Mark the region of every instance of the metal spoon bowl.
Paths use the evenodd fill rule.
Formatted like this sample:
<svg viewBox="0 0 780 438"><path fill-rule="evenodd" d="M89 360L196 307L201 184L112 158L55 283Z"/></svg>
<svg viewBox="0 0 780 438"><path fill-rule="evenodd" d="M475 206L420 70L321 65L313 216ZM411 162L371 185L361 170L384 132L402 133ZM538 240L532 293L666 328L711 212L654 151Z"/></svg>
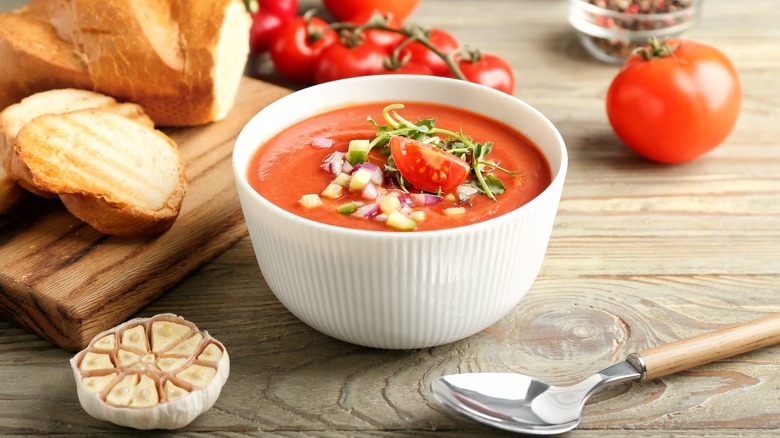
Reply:
<svg viewBox="0 0 780 438"><path fill-rule="evenodd" d="M458 412L479 422L498 428L515 432L537 435L552 435L567 432L577 427L581 420L581 414L586 401L591 395L607 386L623 382L651 380L693 367L772 345L780 342L780 313L631 354L626 360L611 366L572 386L566 387L553 386L529 376L512 373L472 373L456 374L439 377L432 382L431 389L436 399Z"/></svg>

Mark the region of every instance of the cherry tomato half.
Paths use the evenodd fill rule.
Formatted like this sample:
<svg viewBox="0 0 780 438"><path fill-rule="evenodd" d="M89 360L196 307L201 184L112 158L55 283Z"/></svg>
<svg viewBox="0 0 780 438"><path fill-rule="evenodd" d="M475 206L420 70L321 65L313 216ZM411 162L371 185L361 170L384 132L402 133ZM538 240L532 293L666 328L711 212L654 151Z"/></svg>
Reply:
<svg viewBox="0 0 780 438"><path fill-rule="evenodd" d="M676 163L689 161L711 150L723 142L734 128L741 108L742 92L737 70L726 56L714 47L689 40L668 42L667 46L673 49L673 55L646 60L638 53L628 59L609 87L606 99L606 109L610 123L618 137L629 147L642 156L663 163Z"/></svg>
<svg viewBox="0 0 780 438"><path fill-rule="evenodd" d="M398 21L403 22L419 4L419 0L322 0L327 9L340 21L351 21L356 15L368 13L369 14L375 10L385 13L390 13Z"/></svg>
<svg viewBox="0 0 780 438"><path fill-rule="evenodd" d="M410 60L411 61L429 66L436 76L446 76L450 72L450 68L442 58L419 42L413 42L404 49L404 52L408 51L411 55ZM444 54L448 54L458 48L458 43L452 35L442 29L434 28L430 32L429 40L431 44Z"/></svg>
<svg viewBox="0 0 780 438"><path fill-rule="evenodd" d="M504 92L510 95L514 93L515 87L515 81L513 72L510 66L500 57L490 54L482 54L471 60L459 59L458 66L465 77L468 81L481 84Z"/></svg>
<svg viewBox="0 0 780 438"><path fill-rule="evenodd" d="M469 164L457 157L432 145L425 144L415 140L399 136L393 136L390 141L391 154L396 167L406 181L422 191L450 193L463 183L470 172Z"/></svg>
<svg viewBox="0 0 780 438"><path fill-rule="evenodd" d="M309 23L305 17L295 17L282 26L276 36L271 43L269 50L274 65L279 73L286 78L303 83L310 84L314 83L314 71L317 58L323 49L338 40L338 35L334 30L328 29L321 38L315 41L310 37L308 30ZM310 24L319 33L329 25L325 21L316 17L310 17Z"/></svg>
<svg viewBox="0 0 780 438"><path fill-rule="evenodd" d="M317 58L314 70L314 79L316 83L321 83L346 78L379 74L383 72L383 62L386 52L384 48L370 41L366 41L354 47L349 47L340 41L336 41L324 48Z"/></svg>

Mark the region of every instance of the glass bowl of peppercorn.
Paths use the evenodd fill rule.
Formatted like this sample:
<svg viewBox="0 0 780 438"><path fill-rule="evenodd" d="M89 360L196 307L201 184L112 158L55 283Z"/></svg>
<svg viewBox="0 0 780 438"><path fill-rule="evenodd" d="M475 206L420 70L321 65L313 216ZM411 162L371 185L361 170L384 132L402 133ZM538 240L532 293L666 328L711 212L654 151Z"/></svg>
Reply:
<svg viewBox="0 0 780 438"><path fill-rule="evenodd" d="M608 63L621 64L638 48L646 45L650 37L655 37L661 40L678 37L693 27L698 21L703 0L569 0L568 21L578 32L580 41L589 53L597 59Z"/></svg>

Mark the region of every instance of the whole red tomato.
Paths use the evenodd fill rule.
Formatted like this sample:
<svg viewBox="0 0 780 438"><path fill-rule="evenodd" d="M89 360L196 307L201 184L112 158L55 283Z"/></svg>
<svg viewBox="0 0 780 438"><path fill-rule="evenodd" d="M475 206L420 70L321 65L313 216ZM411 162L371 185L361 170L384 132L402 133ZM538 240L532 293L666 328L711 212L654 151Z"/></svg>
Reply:
<svg viewBox="0 0 780 438"><path fill-rule="evenodd" d="M618 137L628 146L642 156L663 163L678 163L692 160L718 146L728 137L736 123L741 108L742 92L737 70L724 54L712 46L688 40L680 41L671 41L666 45L673 53L663 56L663 44L652 41L646 52L652 59L646 60L640 52L627 60L609 87L606 99L606 110L611 125Z"/></svg>
<svg viewBox="0 0 780 438"><path fill-rule="evenodd" d="M446 76L450 72L450 68L443 59L420 42L413 42L406 47L403 51L411 54L410 61L429 66L436 76ZM448 54L458 48L458 43L452 35L442 29L432 28L428 39L431 44L444 54Z"/></svg>
<svg viewBox="0 0 780 438"><path fill-rule="evenodd" d="M283 23L280 17L260 8L260 10L252 14L252 24L250 28L250 54L258 54L267 51L271 42L275 37Z"/></svg>
<svg viewBox="0 0 780 438"><path fill-rule="evenodd" d="M362 32L365 36L366 40L371 41L385 48L388 53L391 53L406 37L400 33L379 29L367 29ZM374 12L366 10L355 15L349 22L360 25L364 24L370 20ZM390 28L399 29L402 27L402 22L387 14L383 14L387 24Z"/></svg>
<svg viewBox="0 0 780 438"><path fill-rule="evenodd" d="M317 58L314 73L315 83L321 83L346 78L379 74L383 72L383 61L386 55L384 48L370 41L365 41L358 45L351 47L338 40L324 48Z"/></svg>
<svg viewBox="0 0 780 438"><path fill-rule="evenodd" d="M258 54L264 52L269 48L270 42L274 39L280 28L296 14L298 4L298 0L260 0L258 10L252 14L252 25L250 29L250 54Z"/></svg>
<svg viewBox="0 0 780 438"><path fill-rule="evenodd" d="M385 13L389 13L398 21L403 22L412 12L417 6L420 0L323 0L324 5L333 15L337 19L341 21L353 21L353 17L362 13L370 13L376 10Z"/></svg>
<svg viewBox="0 0 780 438"><path fill-rule="evenodd" d="M269 48L272 61L278 72L286 78L303 83L309 84L314 83L314 74L316 61L323 49L338 40L338 34L333 30L328 28L328 24L323 20L316 17L295 17L282 26ZM309 26L317 33L323 33L315 40L309 32Z"/></svg>
<svg viewBox="0 0 780 438"><path fill-rule="evenodd" d="M433 72L429 67L425 65L409 61L401 64L397 66L389 66L385 64L381 73L386 74L406 74L421 75L434 76Z"/></svg>
<svg viewBox="0 0 780 438"><path fill-rule="evenodd" d="M265 10L283 19L290 19L296 15L298 7L298 0L258 0L259 10Z"/></svg>
<svg viewBox="0 0 780 438"><path fill-rule="evenodd" d="M515 81L513 72L510 66L501 58L495 55L478 53L468 58L462 58L458 60L458 66L466 79L471 82L478 83L504 92L508 94L513 94L515 87Z"/></svg>

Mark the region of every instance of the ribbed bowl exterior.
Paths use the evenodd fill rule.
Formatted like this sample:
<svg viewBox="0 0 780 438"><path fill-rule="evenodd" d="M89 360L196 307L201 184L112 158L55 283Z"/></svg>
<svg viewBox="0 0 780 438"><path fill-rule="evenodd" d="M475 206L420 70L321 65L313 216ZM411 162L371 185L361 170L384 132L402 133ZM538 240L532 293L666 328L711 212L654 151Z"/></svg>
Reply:
<svg viewBox="0 0 780 438"><path fill-rule="evenodd" d="M289 109L272 104L249 123L237 141L234 157L237 189L254 249L263 277L279 301L298 318L312 327L337 339L364 346L393 349L420 348L444 344L465 338L491 325L511 311L529 290L541 267L560 198L566 169L566 154L562 139L549 122L529 107L521 108L549 124L535 138L526 130L518 127L544 151L553 170L554 183L538 197L520 209L488 221L453 229L410 233L366 231L325 225L301 218L283 210L261 197L246 181L247 163L262 142L274 133L263 112L272 110L276 117ZM510 96L497 96L490 90L461 81L418 77L396 77L377 81L352 80L358 89L367 82L372 88L405 85L412 80L416 87L427 86L428 91L414 100L444 103L440 97L464 89L503 101ZM300 96L293 95L284 104L295 108L301 102L321 102L326 95L338 102L346 98L337 94L339 84L330 83L322 92ZM392 97L368 96L361 101L384 101ZM288 126L298 120L285 120L281 126ZM394 98L400 100L411 99L402 95ZM320 108L337 106L324 103Z"/></svg>

